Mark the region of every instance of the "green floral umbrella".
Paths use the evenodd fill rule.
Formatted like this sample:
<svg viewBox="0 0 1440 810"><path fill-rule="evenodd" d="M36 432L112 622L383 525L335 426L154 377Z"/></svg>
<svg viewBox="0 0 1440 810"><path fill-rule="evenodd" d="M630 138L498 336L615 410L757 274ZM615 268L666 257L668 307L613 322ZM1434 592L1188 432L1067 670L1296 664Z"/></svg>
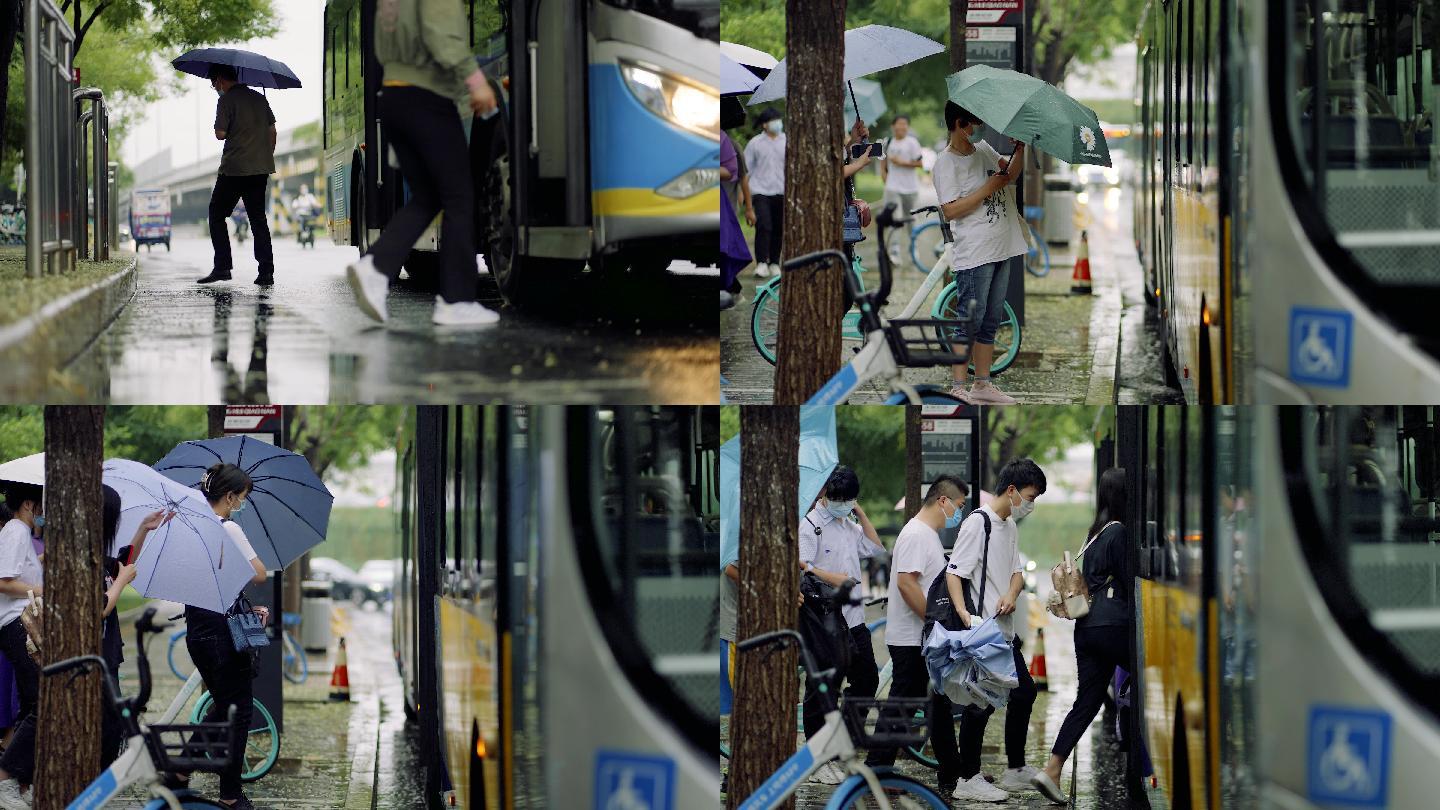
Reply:
<svg viewBox="0 0 1440 810"><path fill-rule="evenodd" d="M978 116L984 123L1005 135L1067 162L1111 166L1108 148L1096 113L1055 87L1033 76L984 65L976 65L946 77L949 100Z"/></svg>

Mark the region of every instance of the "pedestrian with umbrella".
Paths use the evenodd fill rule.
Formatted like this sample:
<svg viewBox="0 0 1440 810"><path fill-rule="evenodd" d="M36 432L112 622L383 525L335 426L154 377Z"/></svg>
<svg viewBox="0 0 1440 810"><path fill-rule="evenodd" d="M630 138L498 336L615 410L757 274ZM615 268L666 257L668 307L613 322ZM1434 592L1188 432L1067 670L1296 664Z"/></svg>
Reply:
<svg viewBox="0 0 1440 810"><path fill-rule="evenodd" d="M233 265L226 220L238 201L244 201L253 236L258 273L254 283L265 288L274 284L274 262L269 229L265 218L268 176L275 171L274 154L277 137L276 120L266 98L251 87L296 88L302 85L288 65L248 51L223 48L195 49L173 60L172 65L183 72L206 77L219 96L214 124L215 138L225 142L208 211L210 233L215 257L211 272L197 282L205 284L231 280Z"/></svg>
<svg viewBox="0 0 1440 810"><path fill-rule="evenodd" d="M151 471L145 476L143 466L129 461L118 474L111 473L109 461L104 480L143 511L147 499L177 513L144 547L136 563L135 587L145 596L182 602L185 606L187 650L214 701L202 722L224 722L233 706L239 728L249 729L253 710L253 663L250 651L237 651L228 617L252 610L265 622L269 615L266 607L251 607L240 593L247 584L260 584L267 580L267 571L239 524L231 518L245 506L253 486L249 474L233 464L215 463L199 478L199 493ZM236 753L230 767L220 773L220 802L237 810L252 810L253 806L243 792L240 777L244 759ZM177 773L166 776L166 784L173 789L188 785L189 774Z"/></svg>

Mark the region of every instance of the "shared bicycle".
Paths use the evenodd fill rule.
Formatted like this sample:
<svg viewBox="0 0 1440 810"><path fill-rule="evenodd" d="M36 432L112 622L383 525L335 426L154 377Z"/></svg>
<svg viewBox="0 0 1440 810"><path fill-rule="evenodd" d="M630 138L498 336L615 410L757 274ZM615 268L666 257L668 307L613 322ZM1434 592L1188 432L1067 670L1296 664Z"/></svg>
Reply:
<svg viewBox="0 0 1440 810"><path fill-rule="evenodd" d="M1027 247L1024 263L1025 270L1035 277L1046 277L1052 267L1047 243L1041 236L1037 223L1043 218L1043 207L1026 205L1022 231ZM917 223L909 231L911 260L918 271L925 272L943 255L946 243L938 220Z"/></svg>
<svg viewBox="0 0 1440 810"><path fill-rule="evenodd" d="M924 324L928 322L912 320L929 301L938 286L941 291L929 308L934 321L955 321L961 318L958 284L953 280L941 283L950 274L949 246L952 242L948 223L937 220L917 227L933 227L941 237L940 248L926 277L904 308L890 323ZM780 312L780 296L785 272L757 287L751 318L752 341L760 355L772 365L776 362ZM991 374L1000 374L1012 365L1018 355L1022 339L1021 325L1010 304L1005 302L1003 318L997 328ZM881 270L883 294L875 296L876 313L888 302L891 264L887 249L885 231L896 228L893 202L876 217L878 242L877 262ZM863 305L857 303L842 318L842 339L852 351L863 353L870 329L865 325ZM862 276L866 269L857 254L848 258L834 250L848 270L845 274L848 295L853 303L867 294ZM786 262L783 269L819 262L821 254L810 254ZM938 206L928 206L912 210L912 216L939 214ZM923 365L956 364L956 359L952 357L947 362ZM905 399L895 398L890 404L900 404ZM888 212L888 220L882 224L880 217ZM905 330L912 333L921 326Z"/></svg>

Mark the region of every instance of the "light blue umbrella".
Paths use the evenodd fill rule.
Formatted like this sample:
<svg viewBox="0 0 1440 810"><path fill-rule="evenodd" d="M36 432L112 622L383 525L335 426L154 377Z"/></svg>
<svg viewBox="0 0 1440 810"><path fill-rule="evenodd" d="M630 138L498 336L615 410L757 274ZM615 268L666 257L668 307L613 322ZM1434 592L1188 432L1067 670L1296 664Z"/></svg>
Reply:
<svg viewBox="0 0 1440 810"><path fill-rule="evenodd" d="M875 81L857 78L850 82L852 93L847 96L845 102L845 124L847 128L852 124L856 116L856 105L858 102L860 115L867 126L873 126L888 109L881 85Z"/></svg>
<svg viewBox="0 0 1440 810"><path fill-rule="evenodd" d="M102 482L116 490L122 501L121 529L117 531L117 543L127 543L144 516L159 510L174 512L175 516L152 533L135 562L137 570L134 586L143 596L174 601L219 612L227 610L255 573L204 497L195 490L170 479L139 462L112 458L102 466Z"/></svg>
<svg viewBox="0 0 1440 810"><path fill-rule="evenodd" d="M803 406L800 410L798 513L804 515L821 491L838 462L834 408L827 406ZM721 541L720 570L738 560L739 548L740 496L740 436L735 436L721 447Z"/></svg>
<svg viewBox="0 0 1440 810"><path fill-rule="evenodd" d="M746 68L722 53L720 57L721 65L721 95L741 95L751 93L761 82L761 78Z"/></svg>
<svg viewBox="0 0 1440 810"><path fill-rule="evenodd" d="M1010 690L1019 685L1012 650L992 616L969 630L951 631L939 625L934 626L922 649L932 686L937 684L955 705L991 706L998 709L1007 704Z"/></svg>
<svg viewBox="0 0 1440 810"><path fill-rule="evenodd" d="M847 81L881 71L898 67L944 51L944 45L911 31L883 25L868 25L847 31L844 36L845 56L842 78ZM786 95L786 60L781 60L751 96L749 104L753 105L778 99Z"/></svg>
<svg viewBox="0 0 1440 810"><path fill-rule="evenodd" d="M218 439L182 442L154 466L163 475L188 486L196 486L206 470L217 462L232 463L246 471L252 480L253 489L247 498L248 506L234 516L267 569L282 569L325 539L333 496L303 456L248 436L231 436Z"/></svg>

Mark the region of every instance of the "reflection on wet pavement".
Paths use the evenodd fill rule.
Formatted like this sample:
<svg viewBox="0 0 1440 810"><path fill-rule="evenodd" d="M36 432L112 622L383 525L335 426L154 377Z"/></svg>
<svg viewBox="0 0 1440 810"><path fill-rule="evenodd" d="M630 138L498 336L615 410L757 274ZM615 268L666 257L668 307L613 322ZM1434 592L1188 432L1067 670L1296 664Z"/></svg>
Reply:
<svg viewBox="0 0 1440 810"><path fill-rule="evenodd" d="M210 268L209 240L177 237L172 252L140 253L141 278L135 296L112 326L66 369L35 385L34 401L111 401L119 403L283 402L288 403L403 401L446 402L498 399L576 402L718 402L718 340L709 277L675 275L655 279L645 291L665 300L639 319L610 312L581 323L546 320L506 307L499 324L476 331L437 328L429 322L434 298L402 285L389 296L390 323L377 326L359 312L344 278L344 265L354 257L355 249L325 245L307 251L289 240L276 240L277 284L268 289L253 285L253 265L240 245L234 281L205 286L192 283ZM494 308L502 304L492 281L482 280L481 300Z"/></svg>

